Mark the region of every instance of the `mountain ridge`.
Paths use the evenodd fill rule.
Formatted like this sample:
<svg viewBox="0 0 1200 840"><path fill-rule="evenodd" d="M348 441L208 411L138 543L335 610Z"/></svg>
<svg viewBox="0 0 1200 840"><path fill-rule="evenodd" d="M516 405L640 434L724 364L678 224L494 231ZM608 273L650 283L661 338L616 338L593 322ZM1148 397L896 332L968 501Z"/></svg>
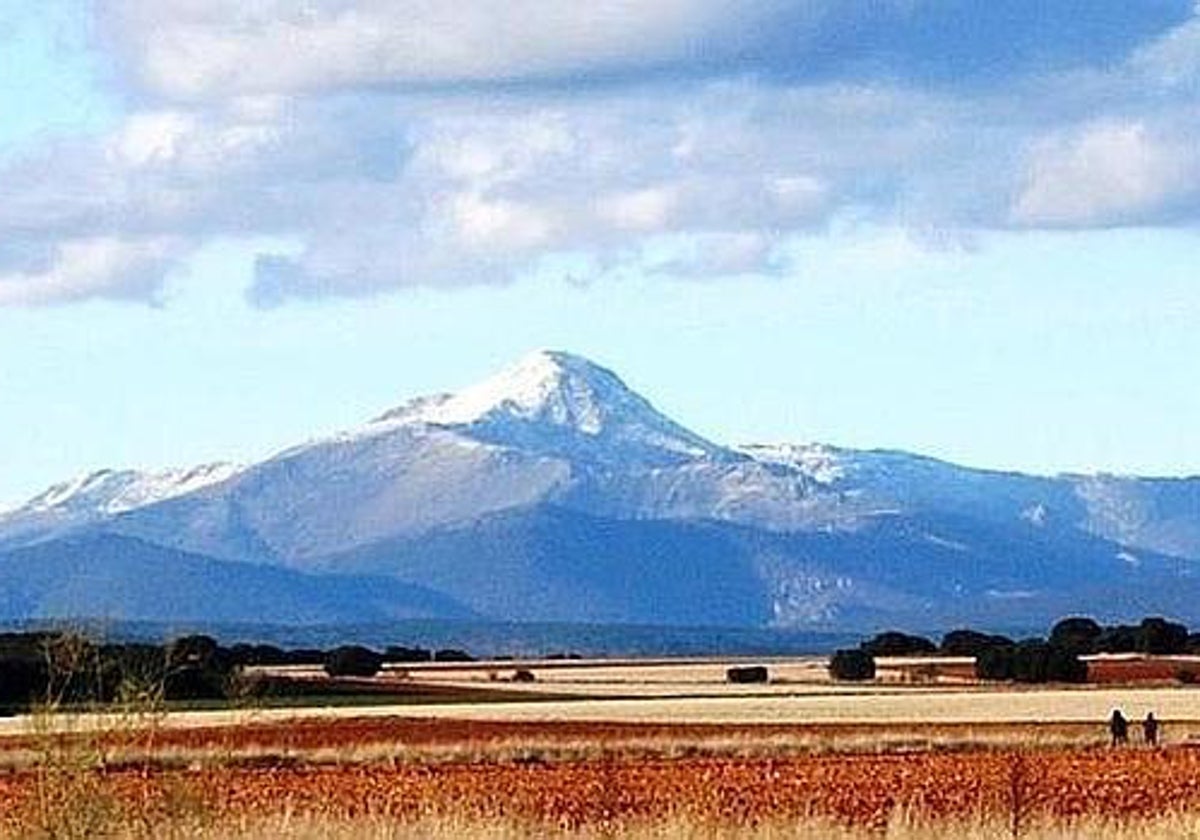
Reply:
<svg viewBox="0 0 1200 840"><path fill-rule="evenodd" d="M123 472L42 493L27 505L0 515L0 555L85 532L125 537L172 552L222 561L278 567L298 573L350 574L370 554L377 573L440 592L485 617L515 620L579 615L634 622L714 620L834 628L892 617L926 625L975 611L1020 620L1022 602L1031 612L1064 603L1046 557L1073 568L1071 585L1088 592L1096 611L1119 611L1122 588L1146 601L1173 581L1200 596L1189 565L1200 562L1200 478L1162 480L1115 476L1044 476L972 468L896 450L856 450L816 443L727 446L708 440L663 414L606 367L561 351L538 351L460 393L412 399L355 428L287 448L257 463L168 473L156 495L154 479ZM934 573L960 586L923 595ZM487 580L486 591L458 585L471 576ZM476 561L490 556L493 575ZM736 594L720 600L720 584ZM1162 603L1181 603L1173 591Z"/></svg>

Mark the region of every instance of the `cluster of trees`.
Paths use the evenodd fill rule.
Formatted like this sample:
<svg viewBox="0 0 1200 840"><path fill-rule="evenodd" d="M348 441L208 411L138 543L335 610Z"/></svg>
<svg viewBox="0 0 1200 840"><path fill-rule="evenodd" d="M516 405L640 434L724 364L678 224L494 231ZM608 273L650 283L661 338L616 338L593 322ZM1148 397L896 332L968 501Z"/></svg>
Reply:
<svg viewBox="0 0 1200 840"><path fill-rule="evenodd" d="M271 694L282 690L280 680L247 680L242 677L243 667L298 665L322 667L332 676L374 676L386 662L474 661L468 652L451 648L437 650L396 646L380 652L357 646L342 646L329 651L318 649L286 649L264 644L236 644L226 648L207 635L190 635L159 645L144 643L98 643L75 633L37 632L29 633L0 633L0 712L13 713L43 702L51 705L97 703L104 704L125 700L148 702L184 700L224 700L236 695Z"/></svg>
<svg viewBox="0 0 1200 840"><path fill-rule="evenodd" d="M1070 617L1058 621L1051 629L1048 637L1016 641L1005 636L964 629L947 632L938 644L926 637L895 631L880 633L854 649L836 651L830 662L830 673L837 680L864 680L874 678L874 657L938 655L974 657L976 676L986 680L1008 680L1031 683L1048 682L1084 682L1087 678L1087 666L1079 657L1101 653L1142 653L1156 655L1200 653L1200 634L1191 633L1185 625L1159 617L1148 617L1136 625L1104 626L1088 617Z"/></svg>
<svg viewBox="0 0 1200 840"><path fill-rule="evenodd" d="M181 637L165 645L97 643L79 635L63 633L0 633L0 709L22 709L40 701L51 704L106 703L122 700L218 699L227 696L230 677L238 663L231 650L220 647L210 636Z"/></svg>

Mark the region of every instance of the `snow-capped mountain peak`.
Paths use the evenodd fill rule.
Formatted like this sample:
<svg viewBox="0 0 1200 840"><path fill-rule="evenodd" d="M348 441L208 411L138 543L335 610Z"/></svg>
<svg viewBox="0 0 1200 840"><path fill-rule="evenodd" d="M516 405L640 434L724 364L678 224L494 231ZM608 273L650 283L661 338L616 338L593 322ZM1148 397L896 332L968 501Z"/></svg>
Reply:
<svg viewBox="0 0 1200 840"><path fill-rule="evenodd" d="M555 437L567 433L595 441L652 448L695 457L721 453L725 450L663 416L645 399L628 388L615 373L583 357L559 351L542 350L530 354L491 377L456 393L419 398L381 416L375 423L414 423L461 428L503 437L505 432L519 432L523 442L528 442L528 433L538 428Z"/></svg>
<svg viewBox="0 0 1200 840"><path fill-rule="evenodd" d="M84 512L113 515L185 494L231 478L240 469L237 465L226 463L212 463L191 468L173 469L156 472L146 472L135 470L100 470L54 485L11 513Z"/></svg>

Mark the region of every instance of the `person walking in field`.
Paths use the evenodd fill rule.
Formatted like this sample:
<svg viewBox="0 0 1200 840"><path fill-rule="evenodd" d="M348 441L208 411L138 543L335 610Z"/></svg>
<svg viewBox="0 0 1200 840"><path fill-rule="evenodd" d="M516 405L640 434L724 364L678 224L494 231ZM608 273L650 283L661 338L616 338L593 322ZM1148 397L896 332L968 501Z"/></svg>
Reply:
<svg viewBox="0 0 1200 840"><path fill-rule="evenodd" d="M1143 723L1143 735L1145 744L1149 746L1157 746L1159 735L1159 723L1151 710L1147 715Z"/></svg>
<svg viewBox="0 0 1200 840"><path fill-rule="evenodd" d="M1111 737L1111 745L1114 747L1121 745L1126 744L1128 739L1128 723L1126 719L1119 709L1114 709L1110 718L1109 725Z"/></svg>

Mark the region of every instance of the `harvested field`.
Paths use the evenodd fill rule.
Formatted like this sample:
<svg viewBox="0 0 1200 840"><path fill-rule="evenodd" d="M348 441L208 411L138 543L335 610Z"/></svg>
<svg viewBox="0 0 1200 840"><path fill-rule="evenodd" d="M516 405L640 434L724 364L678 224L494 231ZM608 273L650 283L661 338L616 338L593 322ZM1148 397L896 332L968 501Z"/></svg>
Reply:
<svg viewBox="0 0 1200 840"><path fill-rule="evenodd" d="M134 831L112 837L248 837L265 824L278 836L485 837L500 825L514 839L567 829L593 837L649 831L645 836L714 838L750 826L768 836L791 836L796 826L821 826L814 836L870 831L903 838L1008 836L1014 817L1022 826L1047 825L1064 837L1085 823L1092 836L1172 812L1173 826L1196 826L1200 805L1200 690L1170 684L1031 688L896 682L853 685L781 680L764 693L742 693L712 681L724 675L709 662L684 665L553 667L554 680L539 673L540 685L619 685L632 696L569 699L488 692L493 702L176 712L127 716L56 715L0 721L0 837L28 836L48 803L80 803ZM1106 719L1117 707L1136 723L1150 709L1163 721L1164 748L1108 749ZM393 675L436 697L447 675L431 668L429 676ZM464 696L492 678L475 678L466 665L452 670ZM1124 674L1146 662L1127 658L1105 666ZM100 836L87 820L86 832L49 832L46 836ZM288 825L323 825L322 833L296 834ZM913 665L899 661L888 664L899 675ZM193 835L179 828L184 817L197 827Z"/></svg>
<svg viewBox="0 0 1200 840"><path fill-rule="evenodd" d="M1088 682L1098 684L1149 684L1172 685L1181 681L1196 682L1200 675L1200 664L1190 657L1133 657L1129 658L1096 658L1088 663Z"/></svg>
<svg viewBox="0 0 1200 840"><path fill-rule="evenodd" d="M975 677L972 657L878 657L876 679L861 687L830 681L825 657L625 661L607 660L524 660L463 663L390 664L377 679L360 681L365 689L401 696L459 692L467 700L472 692L487 691L501 698L509 691L524 697L541 694L588 699L610 699L791 696L797 694L904 691L916 688L998 690L998 686L983 684ZM1089 682L1106 686L1149 687L1177 686L1200 679L1200 658L1119 654L1088 657ZM253 673L319 683L326 679L320 669L305 666L251 668ZM729 666L763 665L769 672L768 683L733 684L725 676ZM517 682L513 677L519 670L533 676L532 682Z"/></svg>
<svg viewBox="0 0 1200 840"><path fill-rule="evenodd" d="M1134 721L1152 710L1179 738L1200 733L1200 688L1161 687L1157 688L1098 687L1050 688L876 688L866 686L841 690L797 691L789 695L661 698L599 699L440 703L378 706L282 708L166 713L157 724L163 729L200 728L316 719L404 717L485 721L636 723L736 724L804 725L809 724L964 724L989 723L1036 724L1056 723L1102 724L1114 708L1121 708ZM72 731L121 726L121 721L102 716L63 716L63 726ZM30 735L28 718L0 719L0 736Z"/></svg>
<svg viewBox="0 0 1200 840"><path fill-rule="evenodd" d="M1108 740L1104 727L1094 724L924 724L694 725L564 722L541 723L391 718L347 718L327 721L303 720L287 723L249 723L238 726L162 730L148 735L118 730L99 735L83 733L54 736L53 743L85 745L109 767L136 765L157 768L363 763L378 762L421 764L465 762L558 761L696 757L775 758L830 754L866 754L1023 748L1038 749L1103 745ZM23 737L6 740L0 754L0 768L20 769L34 766L45 750L45 739ZM1178 742L1178 733L1166 739Z"/></svg>
<svg viewBox="0 0 1200 840"><path fill-rule="evenodd" d="M1034 752L1010 751L868 756L815 756L778 760L700 759L481 764L473 763L419 766L377 764L324 767L227 768L146 775L135 771L110 772L102 775L98 794L154 811L167 808L181 789L189 791L192 807L216 819L231 814L311 813L343 820L369 816L408 819L443 811L463 818L532 820L559 826L597 825L682 814L692 819L738 825L819 816L854 825L881 828L903 810L932 821L1011 816L1016 808L1022 819L1147 818L1167 812L1200 808L1200 752L1188 748L1156 751L1094 749ZM0 777L0 822L18 820L36 791L32 773Z"/></svg>

